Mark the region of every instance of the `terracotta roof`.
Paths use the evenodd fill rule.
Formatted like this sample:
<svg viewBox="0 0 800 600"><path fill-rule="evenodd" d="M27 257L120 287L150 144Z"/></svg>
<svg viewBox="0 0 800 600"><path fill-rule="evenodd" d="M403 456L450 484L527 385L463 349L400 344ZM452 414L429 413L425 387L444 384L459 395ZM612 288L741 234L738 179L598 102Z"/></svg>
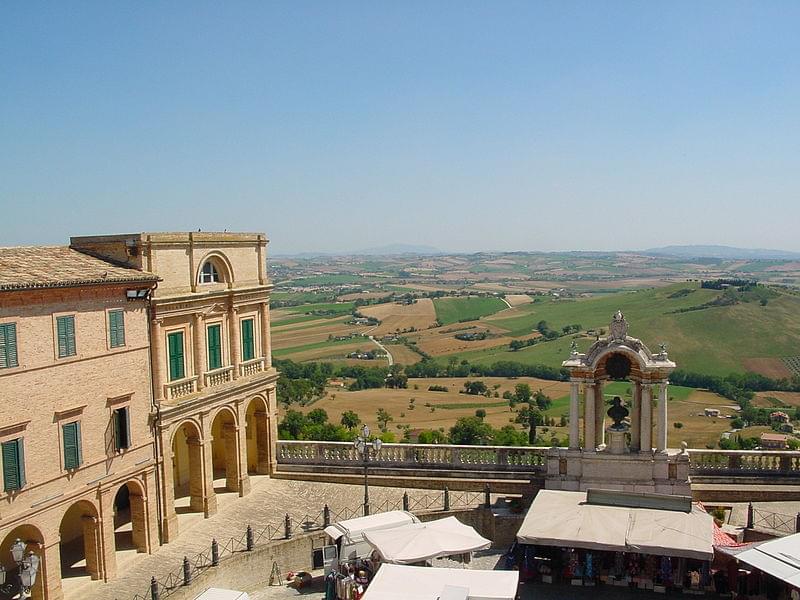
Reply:
<svg viewBox="0 0 800 600"><path fill-rule="evenodd" d="M157 275L117 265L88 255L65 246L28 246L26 247L10 247L0 248L0 290L65 287L99 284L137 282L154 282L158 280Z"/></svg>
<svg viewBox="0 0 800 600"><path fill-rule="evenodd" d="M781 434L766 433L762 433L759 439L766 441L787 441L789 436Z"/></svg>

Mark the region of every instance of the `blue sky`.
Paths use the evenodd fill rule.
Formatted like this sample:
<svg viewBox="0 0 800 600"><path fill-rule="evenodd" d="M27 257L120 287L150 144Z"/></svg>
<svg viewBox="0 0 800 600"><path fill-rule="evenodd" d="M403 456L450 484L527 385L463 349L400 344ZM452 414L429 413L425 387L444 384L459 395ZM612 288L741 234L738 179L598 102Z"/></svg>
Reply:
<svg viewBox="0 0 800 600"><path fill-rule="evenodd" d="M426 244L453 251L507 250L634 249L670 244L703 243L800 250L800 3L796 2L404 2L3 2L0 11L0 245L65 243L70 235L151 230L258 230L270 235L272 252L343 251L393 243Z"/></svg>

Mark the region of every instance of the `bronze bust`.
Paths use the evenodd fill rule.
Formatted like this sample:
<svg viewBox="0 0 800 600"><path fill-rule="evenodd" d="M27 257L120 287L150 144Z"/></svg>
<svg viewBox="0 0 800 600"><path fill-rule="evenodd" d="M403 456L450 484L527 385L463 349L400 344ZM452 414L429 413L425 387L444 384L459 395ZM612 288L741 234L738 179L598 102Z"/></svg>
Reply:
<svg viewBox="0 0 800 600"><path fill-rule="evenodd" d="M628 409L623 405L619 396L615 396L612 401L612 405L607 412L607 415L614 421L610 429L621 430L627 429L623 421L629 414Z"/></svg>

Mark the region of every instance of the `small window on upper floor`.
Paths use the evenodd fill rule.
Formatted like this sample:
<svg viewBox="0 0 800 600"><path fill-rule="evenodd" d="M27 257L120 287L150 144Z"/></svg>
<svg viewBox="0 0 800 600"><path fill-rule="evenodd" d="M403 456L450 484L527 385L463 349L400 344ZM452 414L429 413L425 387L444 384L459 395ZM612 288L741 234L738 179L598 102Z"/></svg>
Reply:
<svg viewBox="0 0 800 600"><path fill-rule="evenodd" d="M199 282L202 284L207 283L217 283L223 281L219 271L210 259L203 266L200 273Z"/></svg>

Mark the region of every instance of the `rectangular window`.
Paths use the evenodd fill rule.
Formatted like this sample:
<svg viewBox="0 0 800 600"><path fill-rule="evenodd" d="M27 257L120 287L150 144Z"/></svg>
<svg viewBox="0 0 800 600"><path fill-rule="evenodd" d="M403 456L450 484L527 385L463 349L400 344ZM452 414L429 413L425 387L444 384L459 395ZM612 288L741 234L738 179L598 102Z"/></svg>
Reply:
<svg viewBox="0 0 800 600"><path fill-rule="evenodd" d="M254 319L243 319L241 322L242 357L243 362L251 360L255 357L254 334Z"/></svg>
<svg viewBox="0 0 800 600"><path fill-rule="evenodd" d="M7 323L0 325L0 368L8 368L18 366L16 330L16 323Z"/></svg>
<svg viewBox="0 0 800 600"><path fill-rule="evenodd" d="M221 327L220 324L207 326L207 339L208 361L208 367L209 371L222 367Z"/></svg>
<svg viewBox="0 0 800 600"><path fill-rule="evenodd" d="M185 377L184 360L184 345L183 341L184 337L182 330L168 334L169 375L170 381L181 379Z"/></svg>
<svg viewBox="0 0 800 600"><path fill-rule="evenodd" d="M129 407L121 407L113 411L114 429L114 437L115 449L119 451L130 447L130 428Z"/></svg>
<svg viewBox="0 0 800 600"><path fill-rule="evenodd" d="M82 463L82 455L80 425L79 421L63 424L62 427L63 449L64 455L64 465L65 469L69 470L78 468Z"/></svg>
<svg viewBox="0 0 800 600"><path fill-rule="evenodd" d="M4 488L5 492L21 489L25 484L24 453L23 442L23 438L19 438L2 443L2 454L3 468Z"/></svg>
<svg viewBox="0 0 800 600"><path fill-rule="evenodd" d="M124 310L114 310L108 312L108 324L110 344L111 348L121 347L125 346Z"/></svg>
<svg viewBox="0 0 800 600"><path fill-rule="evenodd" d="M75 328L74 316L68 316L57 317L58 358L61 358L76 355Z"/></svg>

